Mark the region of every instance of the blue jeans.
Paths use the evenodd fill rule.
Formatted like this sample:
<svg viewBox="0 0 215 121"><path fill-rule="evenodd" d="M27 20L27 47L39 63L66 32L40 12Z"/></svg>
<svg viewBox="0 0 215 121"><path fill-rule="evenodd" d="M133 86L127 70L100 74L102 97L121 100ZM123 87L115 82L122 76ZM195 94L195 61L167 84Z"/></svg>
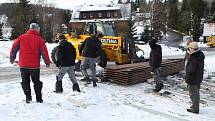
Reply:
<svg viewBox="0 0 215 121"><path fill-rule="evenodd" d="M92 80L97 80L96 75L96 63L97 59L96 58L84 57L83 56L83 60L81 62L81 70L84 77L85 78L89 78L89 75L87 71L88 67L90 69L91 73Z"/></svg>

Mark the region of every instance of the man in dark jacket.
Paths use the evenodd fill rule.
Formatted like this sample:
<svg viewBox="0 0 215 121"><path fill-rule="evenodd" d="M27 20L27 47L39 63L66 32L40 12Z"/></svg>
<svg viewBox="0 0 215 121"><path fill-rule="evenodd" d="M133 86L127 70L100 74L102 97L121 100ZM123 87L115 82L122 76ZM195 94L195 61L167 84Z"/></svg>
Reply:
<svg viewBox="0 0 215 121"><path fill-rule="evenodd" d="M56 77L55 91L57 93L61 93L63 92L62 81L63 78L66 73L68 73L69 77L73 84L73 91L76 91L81 92L75 76L75 67L76 51L73 45L69 42L68 42L63 34L62 33L59 37L60 43L58 49L57 59L56 66L60 69Z"/></svg>
<svg viewBox="0 0 215 121"><path fill-rule="evenodd" d="M188 51L186 51L190 54L190 58L189 56L186 68L186 82L188 85L189 95L192 102L192 103L191 107L186 111L198 114L199 112L199 106L200 96L199 92L201 83L203 79L204 67L204 59L205 57L203 52L198 49L198 44L195 42L191 42L188 46Z"/></svg>
<svg viewBox="0 0 215 121"><path fill-rule="evenodd" d="M89 76L89 74L87 72L88 67L90 69L93 83L94 88L95 87L97 86L96 81L97 83L96 72L96 60L98 59L96 59L102 51L101 45L101 41L100 40L103 36L104 35L100 33L96 36L92 36L87 38L83 43L79 49L79 53L82 55L83 59L81 63L81 70L84 77L83 81L84 80L86 80L88 82L90 81Z"/></svg>
<svg viewBox="0 0 215 121"><path fill-rule="evenodd" d="M160 72L159 68L161 67L162 57L162 50L160 45L156 44L157 41L154 39L152 39L149 43L151 50L149 59L149 63L151 67L154 79L154 81L156 81L155 89L154 90L155 92L159 92L163 87L163 82L161 81Z"/></svg>
<svg viewBox="0 0 215 121"><path fill-rule="evenodd" d="M30 25L30 29L25 33L18 37L14 42L10 52L10 63L13 64L15 59L16 59L16 54L19 50L19 63L22 81L21 83L23 91L26 96L26 103L30 103L32 101L30 83L30 76L34 84L34 88L36 96L36 101L40 103L44 102L43 101L42 98L42 94L41 92L42 88L42 84L43 84L40 80L40 61L41 55L44 60L47 67L49 67L50 63L50 61L47 49L45 43L43 39L39 34L40 28L38 24L36 23L31 23Z"/></svg>

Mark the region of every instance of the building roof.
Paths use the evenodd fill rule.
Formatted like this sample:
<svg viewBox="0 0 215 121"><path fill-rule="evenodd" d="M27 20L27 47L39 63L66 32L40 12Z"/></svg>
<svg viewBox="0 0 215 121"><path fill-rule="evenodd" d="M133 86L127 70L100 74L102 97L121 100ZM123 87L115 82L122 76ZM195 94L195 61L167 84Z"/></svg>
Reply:
<svg viewBox="0 0 215 121"><path fill-rule="evenodd" d="M101 5L87 5L89 6L84 6L79 10L80 12L87 11L100 11L113 10L120 10L120 7L116 6Z"/></svg>
<svg viewBox="0 0 215 121"><path fill-rule="evenodd" d="M83 5L74 7L71 19L71 21L74 21L75 19L79 19L80 13L80 12L89 11L108 11L117 10L121 11L122 19L128 19L130 17L131 9L131 5L129 4L116 4L112 5L102 4L96 4L94 5Z"/></svg>

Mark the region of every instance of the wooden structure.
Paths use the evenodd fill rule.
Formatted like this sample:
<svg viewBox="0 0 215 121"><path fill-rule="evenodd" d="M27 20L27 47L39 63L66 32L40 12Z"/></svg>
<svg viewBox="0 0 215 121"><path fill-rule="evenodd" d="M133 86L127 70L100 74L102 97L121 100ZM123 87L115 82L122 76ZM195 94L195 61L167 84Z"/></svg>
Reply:
<svg viewBox="0 0 215 121"><path fill-rule="evenodd" d="M145 81L146 80L152 78L151 69L148 62L140 62L142 63L129 64L121 65L115 66L117 65L107 67L104 72L103 75L105 79L111 80L111 82L121 85L127 85L134 84ZM184 70L184 63L183 59L169 59L167 60L163 60L161 68L161 75L164 76L177 73L180 71Z"/></svg>

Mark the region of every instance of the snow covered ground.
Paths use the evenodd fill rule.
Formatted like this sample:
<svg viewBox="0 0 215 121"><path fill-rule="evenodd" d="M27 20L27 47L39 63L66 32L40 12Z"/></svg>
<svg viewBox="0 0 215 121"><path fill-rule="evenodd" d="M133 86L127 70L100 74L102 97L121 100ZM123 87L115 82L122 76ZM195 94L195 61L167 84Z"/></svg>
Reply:
<svg viewBox="0 0 215 121"><path fill-rule="evenodd" d="M25 103L24 96L20 84L21 81L19 77L9 82L0 83L0 114L1 120L8 121L201 121L214 120L215 116L215 98L214 94L215 82L213 75L215 72L214 64L215 54L210 56L206 56L205 63L205 82L203 85L201 92L200 114L198 115L186 112L186 108L190 105L190 100L186 90L184 87L186 87L180 74L166 77L164 90L162 92L168 91L172 93L170 94L161 93L162 95L154 93L150 91L153 87L152 79L147 82L129 86L121 86L113 84L109 82L105 83L98 83L98 87L94 88L92 85L85 86L83 82L79 81L80 86L82 93L72 92L72 84L67 75L63 80L63 84L64 92L61 94L57 94L53 92L55 84L55 74L47 75L41 75L41 80L44 84L43 91L43 95L44 103L40 104L36 103L35 99L35 95L32 87L33 102L29 104ZM0 69L3 67L16 67L18 66L9 64L9 52L12 43L10 41L4 42L0 42ZM163 52L163 56L183 56L184 52L177 48L169 47L162 45ZM148 45L143 45L139 46L144 50L145 57L149 56L150 49ZM50 53L52 49L57 44L46 44ZM78 80L82 77L79 71L75 73Z"/></svg>

